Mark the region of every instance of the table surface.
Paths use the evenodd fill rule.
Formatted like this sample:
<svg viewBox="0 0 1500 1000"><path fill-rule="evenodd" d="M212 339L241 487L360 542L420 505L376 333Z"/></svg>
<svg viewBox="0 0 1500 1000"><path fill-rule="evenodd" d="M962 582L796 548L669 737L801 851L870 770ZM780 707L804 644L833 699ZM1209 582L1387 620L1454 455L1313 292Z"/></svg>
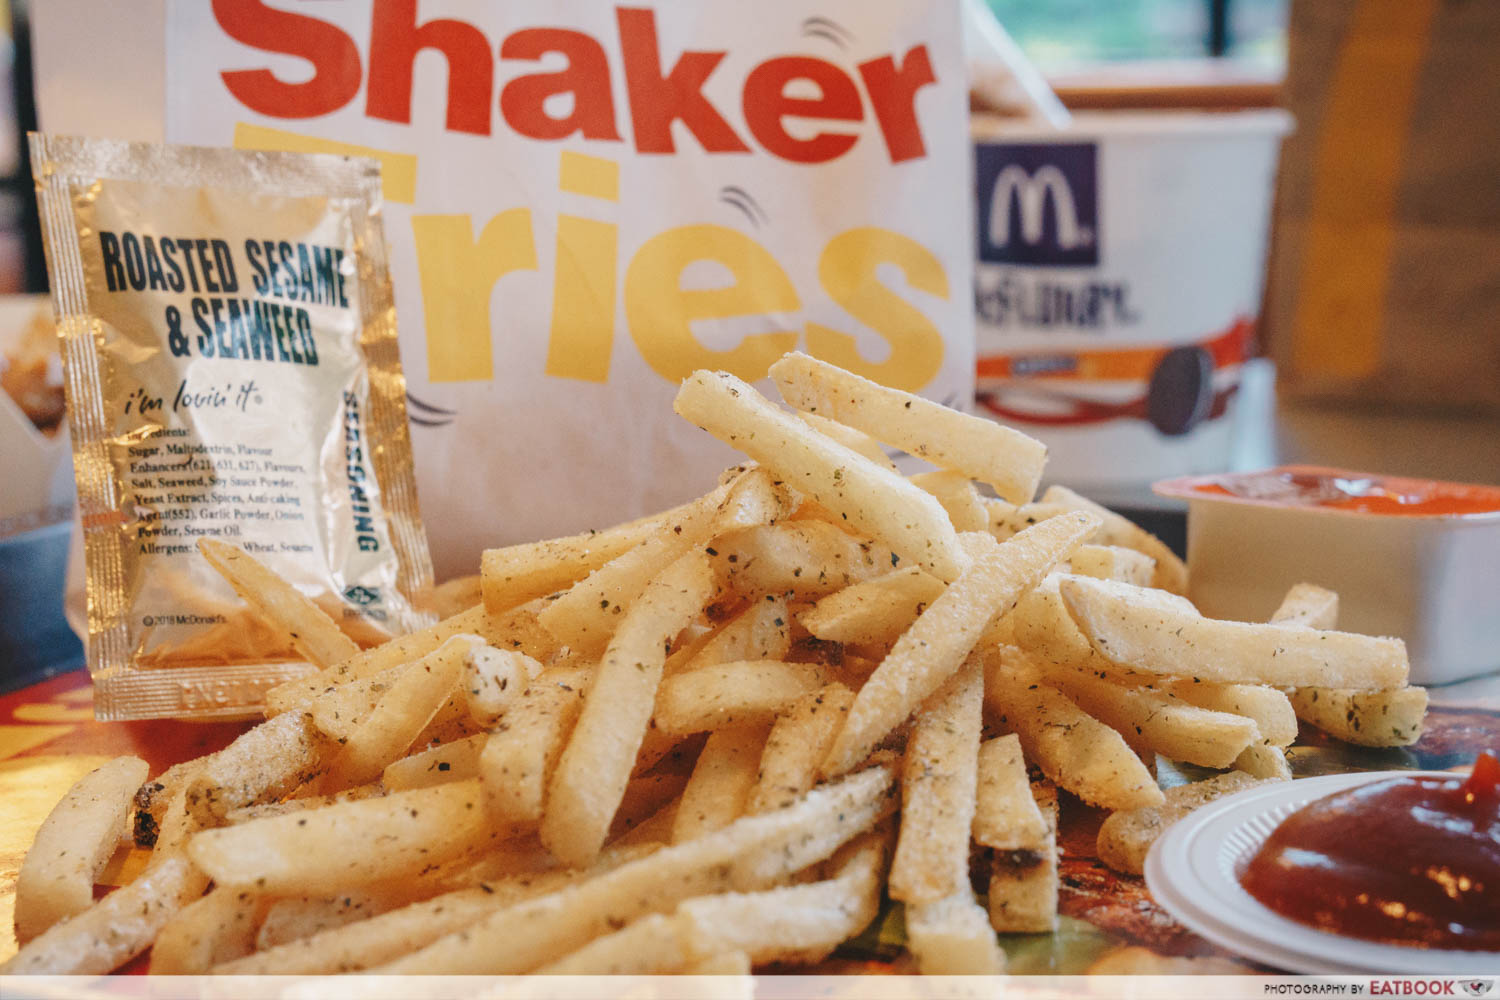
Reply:
<svg viewBox="0 0 1500 1000"><path fill-rule="evenodd" d="M245 723L201 724L166 720L104 723L93 720L88 675L78 670L0 698L0 892L0 961L14 953L16 946L11 930L16 876L26 849L46 814L75 780L113 756L132 753L148 761L154 775L171 764L222 748L247 728ZM1167 956L1232 957L1182 927L1150 897L1141 879L1117 874L1096 860L1094 842L1103 814L1064 794L1060 830L1060 927L1054 934L1002 936L1012 973L1029 974L1084 972L1097 958L1122 946L1141 946ZM1298 777L1354 770L1453 769L1468 765L1479 750L1500 748L1500 675L1465 685L1436 690L1423 739L1410 748L1371 750L1334 742L1307 727L1289 757ZM872 928L818 970L901 971L899 913L889 908ZM121 850L101 876L101 888L125 883L139 870L146 852ZM1162 761L1158 762L1162 784L1178 783L1204 773Z"/></svg>

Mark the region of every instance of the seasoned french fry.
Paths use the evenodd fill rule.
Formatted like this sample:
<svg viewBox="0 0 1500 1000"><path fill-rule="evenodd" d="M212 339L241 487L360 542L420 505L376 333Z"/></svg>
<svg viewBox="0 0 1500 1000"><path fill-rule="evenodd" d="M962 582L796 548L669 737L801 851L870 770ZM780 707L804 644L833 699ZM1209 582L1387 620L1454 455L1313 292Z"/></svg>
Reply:
<svg viewBox="0 0 1500 1000"><path fill-rule="evenodd" d="M25 857L16 878L14 921L17 942L23 945L59 921L85 911L93 902L93 888L97 877L118 846L135 793L150 772L145 760L121 755L79 779L49 812Z"/></svg>
<svg viewBox="0 0 1500 1000"><path fill-rule="evenodd" d="M791 594L798 598L814 598L891 571L901 560L886 546L855 537L830 524L815 520L803 520L733 532L714 541L714 569L723 586L752 600L767 595Z"/></svg>
<svg viewBox="0 0 1500 1000"><path fill-rule="evenodd" d="M17 953L0 966L0 975L44 974L55 975L99 975L112 971L145 951L171 917L203 892L208 879L179 852L167 851L131 883L111 893L76 915L56 923L21 947Z"/></svg>
<svg viewBox="0 0 1500 1000"><path fill-rule="evenodd" d="M665 666L665 675L690 672L706 666L746 660L777 660L785 658L791 646L791 616L784 596L767 594L762 599L756 600L692 650L683 650L685 657L678 662L675 651Z"/></svg>
<svg viewBox="0 0 1500 1000"><path fill-rule="evenodd" d="M844 643L881 644L893 642L947 589L945 584L919 567L912 566L845 587L821 599L797 620L817 638Z"/></svg>
<svg viewBox="0 0 1500 1000"><path fill-rule="evenodd" d="M992 858L988 892L989 924L996 931L1012 933L1048 933L1056 930L1059 883L1056 838L1058 819L1057 787L1046 783L1032 785L1031 795L1046 825L1045 842L1033 849L996 850Z"/></svg>
<svg viewBox="0 0 1500 1000"><path fill-rule="evenodd" d="M909 948L916 960L920 972L929 975L999 975L1005 971L1006 961L984 908L977 903L970 888L964 888L938 901L909 905L906 910L906 928Z"/></svg>
<svg viewBox="0 0 1500 1000"><path fill-rule="evenodd" d="M161 823L169 804L216 755L209 754L170 766L156 778L146 782L136 790L132 804L132 835L135 845L148 848L155 845Z"/></svg>
<svg viewBox="0 0 1500 1000"><path fill-rule="evenodd" d="M826 671L818 666L770 660L726 663L674 675L663 682L657 696L654 717L658 728L667 733L683 734L750 724L767 723L801 697L827 683Z"/></svg>
<svg viewBox="0 0 1500 1000"><path fill-rule="evenodd" d="M543 843L564 862L577 866L591 862L602 846L648 725L663 672L666 645L702 610L715 592L707 555L695 550L679 558L654 579L624 613L586 695L579 717L552 777L540 830Z"/></svg>
<svg viewBox="0 0 1500 1000"><path fill-rule="evenodd" d="M271 903L269 898L242 890L217 887L177 912L162 926L152 947L151 970L153 975L203 975L215 965L248 955L256 949L257 925Z"/></svg>
<svg viewBox="0 0 1500 1000"><path fill-rule="evenodd" d="M688 514L693 501L673 509L598 531L588 531L576 535L485 550L480 561L484 607L497 614L568 587L612 560L646 541Z"/></svg>
<svg viewBox="0 0 1500 1000"><path fill-rule="evenodd" d="M900 390L889 388L800 353L791 353L772 365L769 372L786 401L799 409L829 417L937 465L989 484L1001 497L1017 503L1030 500L1038 484L1046 458L1046 448L1041 443L1004 425L963 413Z"/></svg>
<svg viewBox="0 0 1500 1000"><path fill-rule="evenodd" d="M725 952L688 963L680 970L682 974L692 976L749 977L752 970L752 964L749 956L743 952Z"/></svg>
<svg viewBox="0 0 1500 1000"><path fill-rule="evenodd" d="M1142 873L1145 859L1152 843L1173 823L1207 802L1260 784L1259 780L1242 771L1231 771L1205 780L1177 786L1167 790L1163 801L1157 805L1115 812L1104 821L1097 837L1098 856L1106 864L1118 871L1138 875Z"/></svg>
<svg viewBox="0 0 1500 1000"><path fill-rule="evenodd" d="M1233 768L1260 779L1271 780L1291 780L1293 776L1285 751L1276 745L1262 741L1246 748L1234 762Z"/></svg>
<svg viewBox="0 0 1500 1000"><path fill-rule="evenodd" d="M1160 686L1162 691L1190 704L1216 712L1225 712L1251 719L1256 723L1262 739L1274 746L1281 747L1290 745L1297 737L1297 721L1292 705L1285 694L1274 688L1259 685L1196 683L1189 681L1175 681Z"/></svg>
<svg viewBox="0 0 1500 1000"><path fill-rule="evenodd" d="M1402 640L1310 629L1303 626L1259 624L1215 620L1138 604L1099 581L1077 576L1060 581L1060 594L1075 622L1105 660L1135 671L1221 682L1294 686L1311 684L1377 690L1399 687L1406 683L1409 663Z"/></svg>
<svg viewBox="0 0 1500 1000"><path fill-rule="evenodd" d="M1071 572L1079 575L1119 582L1141 587L1151 587L1154 578L1155 560L1150 556L1136 550L1119 546L1086 544L1079 547L1069 559Z"/></svg>
<svg viewBox="0 0 1500 1000"><path fill-rule="evenodd" d="M490 735L483 733L428 748L390 763L382 772L381 783L390 792L424 787L459 780L480 777L480 759Z"/></svg>
<svg viewBox="0 0 1500 1000"><path fill-rule="evenodd" d="M292 712L271 719L248 731L205 763L186 786L186 804L190 814L200 826L218 826L231 809L280 798L322 773L327 757L327 744L320 739L308 715Z"/></svg>
<svg viewBox="0 0 1500 1000"><path fill-rule="evenodd" d="M747 799L756 781L760 761L769 731L769 724L752 724L719 729L710 735L700 754L675 815L671 842L680 843L722 828L744 813Z"/></svg>
<svg viewBox="0 0 1500 1000"><path fill-rule="evenodd" d="M1116 730L1133 734L1140 744L1169 758L1214 768L1228 768L1242 752L1260 737L1256 723L1245 717L1201 708L1163 693L1122 686L1069 670L1048 675L1048 680L1083 710Z"/></svg>
<svg viewBox="0 0 1500 1000"><path fill-rule="evenodd" d="M477 724L488 727L493 725L520 696L528 684L544 670L537 660L518 650L500 650L483 644L470 649L465 657L461 687L470 718Z"/></svg>
<svg viewBox="0 0 1500 1000"><path fill-rule="evenodd" d="M845 846L832 861L835 871L831 879L751 893L731 893L693 898L679 905L677 912L689 950L697 955L729 949L743 951L755 962L819 962L844 941L856 935L873 920L879 909L881 884L889 851L889 836L878 832L865 835Z"/></svg>
<svg viewBox="0 0 1500 1000"><path fill-rule="evenodd" d="M1365 691L1319 687L1302 687L1292 693L1291 702L1298 717L1338 739L1358 745L1378 747L1408 746L1420 738L1428 702L1428 692L1422 687L1401 687L1385 691Z"/></svg>
<svg viewBox="0 0 1500 1000"><path fill-rule="evenodd" d="M1084 712L1058 690L1043 682L1042 674L1022 650L1008 647L985 653L985 702L987 718L1018 736L1028 758L1053 781L1092 804L1111 809L1124 809L1159 804L1163 795L1139 758L1132 752L1118 732Z"/></svg>
<svg viewBox="0 0 1500 1000"><path fill-rule="evenodd" d="M196 833L188 843L189 856L216 884L275 894L336 892L346 888L410 876L427 866L488 843L498 834L485 821L478 782L469 780L413 790Z"/></svg>
<svg viewBox="0 0 1500 1000"><path fill-rule="evenodd" d="M795 415L800 419L819 432L869 459L876 464L899 474L898 468L875 439L859 430L818 414L798 410Z"/></svg>
<svg viewBox="0 0 1500 1000"><path fill-rule="evenodd" d="M891 471L823 435L771 404L747 383L725 372L697 371L684 380L675 401L676 412L732 446L738 447L790 485L846 520L856 530L888 545L894 551L945 580L955 579L965 560L948 517L935 499Z"/></svg>
<svg viewBox="0 0 1500 1000"><path fill-rule="evenodd" d="M613 933L596 938L577 950L536 970L537 975L655 975L679 971L694 957L684 943L683 922L675 915L649 914Z"/></svg>
<svg viewBox="0 0 1500 1000"><path fill-rule="evenodd" d="M903 762L902 807L899 838L887 886L891 897L909 903L934 903L969 890L969 844L974 820L983 687L981 662L973 656L924 704L913 725Z"/></svg>
<svg viewBox="0 0 1500 1000"><path fill-rule="evenodd" d="M1281 604L1269 620L1273 623L1302 625L1317 629L1336 629L1339 602L1337 593L1306 582L1296 584L1288 591Z"/></svg>
<svg viewBox="0 0 1500 1000"><path fill-rule="evenodd" d="M326 788L341 788L365 783L377 779L386 766L403 755L438 712L455 694L467 660L476 649L485 648L479 636L459 635L450 639L435 651L408 667L380 698L370 713L349 732L323 780Z"/></svg>
<svg viewBox="0 0 1500 1000"><path fill-rule="evenodd" d="M592 653L603 650L625 611L642 595L650 580L683 555L719 535L749 527L773 524L792 509L791 493L765 470L753 467L690 507L684 517L593 573L548 604L538 616L543 626L560 641L575 650Z"/></svg>
<svg viewBox="0 0 1500 1000"><path fill-rule="evenodd" d="M1061 598L1060 584L1071 577L1067 574L1053 573L1022 598L1009 619L1013 622L1015 643L1052 666L1082 671L1098 676L1103 671L1116 680L1122 671L1097 653L1078 627ZM1196 608L1186 599L1162 590L1134 588L1126 584L1109 581L1098 581L1105 589L1125 599L1165 613L1197 614ZM1149 674L1136 678L1141 684L1153 680Z"/></svg>
<svg viewBox="0 0 1500 1000"><path fill-rule="evenodd" d="M906 631L860 691L821 771L826 777L843 773L865 758L880 740L897 727L961 665L995 615L1008 611L1022 594L1036 585L1051 567L1066 556L1098 522L1087 514L1069 514L1042 523L1001 544L982 532L961 535L970 560L969 567Z"/></svg>
<svg viewBox="0 0 1500 1000"><path fill-rule="evenodd" d="M755 815L791 805L813 786L818 766L824 758L854 699L853 693L842 684L836 682L803 696L777 717L769 735L759 765L757 783L747 798L745 814Z"/></svg>
<svg viewBox="0 0 1500 1000"><path fill-rule="evenodd" d="M943 507L956 531L988 531L989 514L972 480L963 473L945 470L914 474L909 478L911 482L932 495Z"/></svg>
<svg viewBox="0 0 1500 1000"><path fill-rule="evenodd" d="M253 557L234 546L211 538L199 538L198 549L233 588L237 594L269 621L286 632L294 647L311 662L322 668L330 667L357 654L360 649L317 604Z"/></svg>
<svg viewBox="0 0 1500 1000"><path fill-rule="evenodd" d="M584 668L553 668L532 683L489 738L480 759L480 772L487 808L494 822L518 826L539 824L542 819L546 786L581 711L584 692L592 681L592 671Z"/></svg>
<svg viewBox="0 0 1500 1000"><path fill-rule="evenodd" d="M556 960L624 922L671 909L686 898L727 890L759 887L768 875L787 875L823 858L890 812L891 769L877 766L813 791L795 805L773 813L740 819L718 832L656 852L574 886L509 907L432 942L424 948L376 970L383 973L466 974L516 974ZM750 872L739 872L737 863L749 851L764 862Z"/></svg>
<svg viewBox="0 0 1500 1000"><path fill-rule="evenodd" d="M1019 739L1014 733L984 741L979 748L977 768L977 787L972 836L975 843L1000 850L1041 850L1047 835L1047 825L1033 798Z"/></svg>
<svg viewBox="0 0 1500 1000"><path fill-rule="evenodd" d="M375 916L420 900L424 894L420 892L376 886L352 889L330 896L308 896L280 898L269 904L254 938L255 950L264 950ZM243 955L226 955L213 965L232 960ZM435 890L424 895L437 895ZM408 885L419 880L408 880Z"/></svg>
<svg viewBox="0 0 1500 1000"><path fill-rule="evenodd" d="M1041 499L1044 504L1056 504L1072 510L1085 510L1098 516L1103 521L1098 538L1102 543L1136 550L1154 559L1156 563L1151 586L1179 595L1187 593L1187 566L1165 543L1126 518L1060 485L1047 488Z"/></svg>

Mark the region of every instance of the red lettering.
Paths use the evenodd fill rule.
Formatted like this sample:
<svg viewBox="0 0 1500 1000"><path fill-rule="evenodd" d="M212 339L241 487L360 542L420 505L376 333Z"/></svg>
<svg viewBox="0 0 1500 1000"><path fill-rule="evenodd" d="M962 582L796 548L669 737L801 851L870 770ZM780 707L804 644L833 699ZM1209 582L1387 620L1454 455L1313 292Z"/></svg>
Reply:
<svg viewBox="0 0 1500 1000"><path fill-rule="evenodd" d="M746 80L743 95L743 108L746 122L755 138L773 154L795 162L820 163L834 159L848 151L859 140L856 134L820 132L808 139L794 138L784 127L784 118L795 117L839 121L860 121L864 114L857 87L847 75L831 63L811 57L781 57L765 61L754 68ZM789 97L784 93L788 83L801 78L817 84L821 96L816 98Z"/></svg>
<svg viewBox="0 0 1500 1000"><path fill-rule="evenodd" d="M915 108L915 94L922 87L936 82L926 46L918 45L907 52L902 64L898 65L892 56L886 56L859 64L858 68L869 93L872 105L893 164L925 156L925 146Z"/></svg>
<svg viewBox="0 0 1500 1000"><path fill-rule="evenodd" d="M617 8L616 13L636 148L643 153L675 153L671 127L674 120L681 120L707 152L749 152L748 148L701 92L704 84L726 52L684 51L667 76L662 75L654 12L648 9Z"/></svg>
<svg viewBox="0 0 1500 1000"><path fill-rule="evenodd" d="M493 91L494 66L488 39L480 30L467 22L451 19L435 19L417 26L417 0L378 0L372 11L369 80L365 112L371 117L406 124L410 124L414 65L417 54L428 47L442 52L448 65L448 91L446 123L447 129L488 136L491 131L491 95Z"/></svg>
<svg viewBox="0 0 1500 1000"><path fill-rule="evenodd" d="M500 96L500 109L508 124L517 132L530 138L544 140L565 138L577 132L587 139L619 141L607 57L600 43L586 34L572 30L538 28L518 31L505 39L500 50L501 59L540 60L547 52L560 52L568 58L569 66L559 72L530 74L515 78L505 85ZM544 101L551 96L569 92L573 95L572 109L566 117L556 118L545 112Z"/></svg>
<svg viewBox="0 0 1500 1000"><path fill-rule="evenodd" d="M357 96L361 80L361 62L357 43L335 25L307 15L270 8L259 0L213 0L212 11L220 27L233 39L259 50L302 58L313 65L313 77L302 83L281 82L269 69L223 71L220 75L229 91L242 105L261 114L282 118L310 118L333 113Z"/></svg>

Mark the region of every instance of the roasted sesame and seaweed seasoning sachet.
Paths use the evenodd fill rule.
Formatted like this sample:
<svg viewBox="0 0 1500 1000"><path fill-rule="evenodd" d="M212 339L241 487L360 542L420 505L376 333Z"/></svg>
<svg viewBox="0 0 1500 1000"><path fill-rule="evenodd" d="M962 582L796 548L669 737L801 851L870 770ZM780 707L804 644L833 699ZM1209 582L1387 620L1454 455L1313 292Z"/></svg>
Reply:
<svg viewBox="0 0 1500 1000"><path fill-rule="evenodd" d="M367 160L32 135L31 151L62 353L87 567L89 661L100 719L253 715L268 687L423 623L433 574L417 506L376 163ZM291 641L246 605L204 555L229 542L272 570L329 616L331 641Z"/></svg>

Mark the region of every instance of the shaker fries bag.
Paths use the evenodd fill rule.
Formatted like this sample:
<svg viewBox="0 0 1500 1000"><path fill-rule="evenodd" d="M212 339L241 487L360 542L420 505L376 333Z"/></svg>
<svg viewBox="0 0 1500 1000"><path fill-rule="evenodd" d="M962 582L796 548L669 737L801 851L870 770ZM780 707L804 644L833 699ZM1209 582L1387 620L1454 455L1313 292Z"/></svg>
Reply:
<svg viewBox="0 0 1500 1000"><path fill-rule="evenodd" d="M99 718L248 715L267 687L308 670L313 629L275 628L241 599L199 549L217 542L236 544L295 588L267 589L261 569L242 557L235 574L237 589L253 603L286 599L333 637L321 646L335 657L425 622L416 605L431 589L431 568L418 513L380 209L378 166L367 160L137 144L36 135L32 153L62 351L88 574L88 648Z"/></svg>
<svg viewBox="0 0 1500 1000"><path fill-rule="evenodd" d="M966 80L958 5L876 0L823 11L794 0L644 4L581 0L500 4L465 0L380 0L326 4L167 2L165 136L170 142L359 154L380 157L419 484L439 578L474 573L480 548L578 532L657 511L701 492L734 453L669 415L676 385L696 368L723 369L754 383L783 352L798 349L885 383L964 407L972 400L973 369ZM42 102L68 121L88 115L59 78Z"/></svg>

